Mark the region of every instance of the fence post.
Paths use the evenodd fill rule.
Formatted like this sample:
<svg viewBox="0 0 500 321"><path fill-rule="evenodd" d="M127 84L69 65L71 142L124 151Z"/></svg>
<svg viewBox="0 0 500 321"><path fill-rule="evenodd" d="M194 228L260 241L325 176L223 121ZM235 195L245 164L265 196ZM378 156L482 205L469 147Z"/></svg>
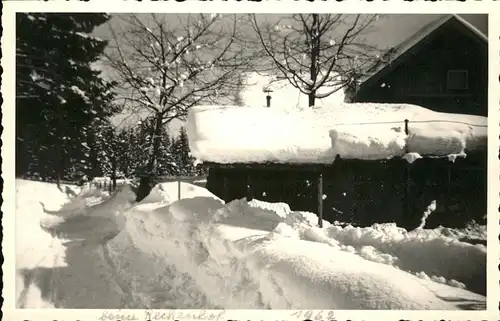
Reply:
<svg viewBox="0 0 500 321"><path fill-rule="evenodd" d="M411 176L410 168L411 166L412 165L407 162L406 161L405 168L405 192L404 211L405 221L411 221L410 215L411 215L411 206L410 204L411 194L410 190ZM406 119L404 120L405 124L405 135L409 136L409 121L410 120ZM405 142L405 153L408 153L409 151L407 142Z"/></svg>
<svg viewBox="0 0 500 321"><path fill-rule="evenodd" d="M450 207L451 183L451 166L450 161L447 161L446 164L447 175L446 188L445 207L445 213L447 216L450 215Z"/></svg>
<svg viewBox="0 0 500 321"><path fill-rule="evenodd" d="M323 174L320 172L317 179L318 193L317 197L318 199L318 224L321 229L323 226Z"/></svg>
<svg viewBox="0 0 500 321"><path fill-rule="evenodd" d="M178 187L177 185L178 189L178 200L182 199L181 198L181 181L179 178L177 181L178 185L177 183Z"/></svg>
<svg viewBox="0 0 500 321"><path fill-rule="evenodd" d="M405 124L405 135L409 136L409 130L408 126L409 124L409 120L407 119L404 120ZM405 143L405 153L408 153L408 146L406 142Z"/></svg>

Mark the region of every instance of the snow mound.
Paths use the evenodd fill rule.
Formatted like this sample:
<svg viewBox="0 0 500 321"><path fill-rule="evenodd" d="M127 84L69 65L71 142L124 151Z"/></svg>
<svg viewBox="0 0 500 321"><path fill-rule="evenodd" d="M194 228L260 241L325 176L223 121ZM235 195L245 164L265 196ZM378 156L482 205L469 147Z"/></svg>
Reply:
<svg viewBox="0 0 500 321"><path fill-rule="evenodd" d="M485 297L462 288L462 283L468 288L467 280L449 278L455 273L476 273L472 268L485 263L485 247L471 246L442 235L432 239L424 235L414 235L392 225L377 225L367 229L343 228L325 222L323 229L316 227L317 217L312 213L292 211L286 204L238 200L225 204L205 190L193 190L188 199L174 200L178 190L162 186L163 198L157 197L156 206L146 207L142 204L130 204L134 197L127 185L110 197L102 196L102 202L87 206L76 215L54 215L45 213L39 204L39 195L53 199L51 206L56 208L69 200L67 195L51 187L50 192L25 194L49 187L19 180L17 196L26 199L18 204L18 214L32 234L20 237L25 241L16 243L16 281L17 305L21 308L46 307L69 308L155 308L170 309L185 308L330 309L435 309L484 308ZM54 216L59 220L41 228L39 219ZM88 191L83 194L95 198L100 192Z"/></svg>
<svg viewBox="0 0 500 321"><path fill-rule="evenodd" d="M406 141L406 136L400 127L392 128L386 125L367 125L361 126L344 126L340 129L332 129L329 133L331 140L331 145L336 154L346 158L365 159L384 159L402 155Z"/></svg>
<svg viewBox="0 0 500 321"><path fill-rule="evenodd" d="M44 203L40 202L44 212L51 215L69 217L78 215L87 208L98 204L103 202L107 200L111 197L109 192L98 189L93 188L88 184L83 186L77 194L72 191L71 193L67 194L72 196L71 201L63 204L57 211L51 210L46 208Z"/></svg>
<svg viewBox="0 0 500 321"><path fill-rule="evenodd" d="M168 182L166 183L161 183L154 186L149 195L138 203L142 205L147 204L155 205L153 204L169 204L179 199L179 186L178 182ZM180 182L180 193L181 199L191 198L195 197L204 196L211 197L216 199L220 199L219 198L204 188L196 185L184 182Z"/></svg>
<svg viewBox="0 0 500 321"><path fill-rule="evenodd" d="M296 309L321 309L326 307L334 309L453 309L453 305L440 299L432 294L426 284L402 271L383 265L367 261L353 254L334 250L326 245L291 239L280 239L257 248L253 254L268 280L261 280L263 289L263 300L270 300L272 306L292 306Z"/></svg>
<svg viewBox="0 0 500 321"><path fill-rule="evenodd" d="M53 236L64 240L63 244L67 246L82 242L85 244L101 244L114 237L121 231L125 224L124 212L130 208L135 196L131 189L128 185L123 185L111 198L106 194L103 195L106 201L102 201L92 206L88 206L76 213L73 207L70 212L66 212L64 206L57 214L45 212L44 216L40 218L40 225L42 229ZM90 197L94 197L96 193L84 193L84 195L77 198L77 202L89 204L89 202L85 202L84 196Z"/></svg>
<svg viewBox="0 0 500 321"><path fill-rule="evenodd" d="M456 238L449 237L435 233L431 230L422 230L414 232L408 232L404 229L398 227L394 224L377 224L371 227L363 228L349 226L342 228L338 226L331 226L324 231L328 237L336 240L342 244L360 248L371 246L383 253L389 254L397 258L394 265L404 270L414 272L424 272L430 275L442 276L449 280L455 279L468 285L470 289L484 294L486 289L486 247L482 245L475 245L460 241Z"/></svg>
<svg viewBox="0 0 500 321"><path fill-rule="evenodd" d="M288 109L278 108L219 106L199 106L189 110L187 126L190 147L193 156L202 161L222 163L274 162L279 163L332 163L337 155L343 158L370 159L385 159L397 156L402 156L407 152L437 156L462 153L486 148L487 126L487 117L456 114L439 113L419 106L406 104L340 103L321 107ZM408 136L405 132L405 119L409 119Z"/></svg>
<svg viewBox="0 0 500 321"><path fill-rule="evenodd" d="M44 207L56 212L66 204L70 204L71 198L68 194L58 188L56 184L23 180L16 180L16 265L30 268L37 265L44 266L49 266L61 264L61 260L56 260L53 262L48 262L40 249L55 247L52 237L40 228L40 221L45 215ZM71 188L76 190L76 186L68 186Z"/></svg>

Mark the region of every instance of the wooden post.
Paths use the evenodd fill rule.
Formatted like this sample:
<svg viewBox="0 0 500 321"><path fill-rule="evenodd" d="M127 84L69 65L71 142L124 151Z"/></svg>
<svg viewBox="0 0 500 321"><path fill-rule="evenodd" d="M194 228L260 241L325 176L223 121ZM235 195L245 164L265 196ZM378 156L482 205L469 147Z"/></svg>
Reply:
<svg viewBox="0 0 500 321"><path fill-rule="evenodd" d="M178 200L182 199L181 198L181 181L179 178L177 181L178 185L177 183L178 187Z"/></svg>
<svg viewBox="0 0 500 321"><path fill-rule="evenodd" d="M408 127L409 123L409 120L407 119L404 120L405 124L405 133L408 137L409 133L409 129ZM408 147L406 143L405 144L405 153L406 153L410 152L408 151Z"/></svg>
<svg viewBox="0 0 500 321"><path fill-rule="evenodd" d="M320 174L319 172L317 181L318 191L317 198L318 196L318 224L321 229L323 226L323 176L321 172Z"/></svg>
<svg viewBox="0 0 500 321"><path fill-rule="evenodd" d="M412 165L406 162L405 167L405 184L404 207L404 221L409 222L407 221L411 221L410 219L410 215L412 215L411 210L411 204L410 206L411 198L410 184L411 182L411 174L410 170ZM410 120L406 119L404 120L405 124L405 135L409 136L409 121ZM408 153L409 151L407 143L405 141L405 153Z"/></svg>
<svg viewBox="0 0 500 321"><path fill-rule="evenodd" d="M451 183L451 165L449 160L446 165L447 175L446 188L445 209L445 213L446 215L450 215L450 207Z"/></svg>

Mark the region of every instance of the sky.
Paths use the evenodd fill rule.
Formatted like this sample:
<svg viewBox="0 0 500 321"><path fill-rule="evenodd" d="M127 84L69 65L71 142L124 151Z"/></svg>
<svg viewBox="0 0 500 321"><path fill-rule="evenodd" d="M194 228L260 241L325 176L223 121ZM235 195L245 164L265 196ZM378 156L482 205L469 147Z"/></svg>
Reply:
<svg viewBox="0 0 500 321"><path fill-rule="evenodd" d="M372 25L371 30L365 37L368 44L374 44L380 49L386 49L397 45L405 40L427 24L443 16L444 15L414 14L394 14L390 15L381 15L379 19ZM93 35L107 40L111 40L110 26L119 26L117 18L120 14L112 14L111 20L95 29ZM487 35L487 27L488 23L484 15L470 14L468 15L460 15L466 20ZM115 117L113 122L118 126L135 120L125 113ZM183 122L173 121L169 127L171 134L177 133ZM257 16L259 19L271 21L277 19L278 15L274 14L262 14ZM107 70L103 67L103 71L106 77ZM177 20L172 19L172 23L176 23Z"/></svg>

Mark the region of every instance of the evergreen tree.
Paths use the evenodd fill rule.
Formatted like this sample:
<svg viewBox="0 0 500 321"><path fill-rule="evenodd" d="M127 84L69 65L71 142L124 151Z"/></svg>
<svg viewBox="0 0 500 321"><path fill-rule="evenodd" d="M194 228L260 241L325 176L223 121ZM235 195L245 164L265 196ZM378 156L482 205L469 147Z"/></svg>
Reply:
<svg viewBox="0 0 500 321"><path fill-rule="evenodd" d="M172 142L170 136L168 135L167 128L163 126L162 131L161 144L160 144L158 156L157 161L157 171L158 175L164 176L169 175L174 175L178 170L176 162L172 153Z"/></svg>
<svg viewBox="0 0 500 321"><path fill-rule="evenodd" d="M88 129L85 130L86 136L86 142L81 144L85 149L86 165L84 169L85 171L85 175L90 179L99 176L103 176L109 173L110 165L110 157L109 159L111 145L114 138L114 130L108 119L101 119L99 118L92 121Z"/></svg>
<svg viewBox="0 0 500 321"><path fill-rule="evenodd" d="M153 145L152 143L155 138L155 121L154 117L148 117L138 122L135 132L136 130L136 135L135 139L137 144L135 153L136 161L135 175L138 177L151 174L155 175L157 172L157 165L158 163L156 159L153 165L149 166L149 156L152 151ZM160 131L157 139L159 148L162 146L161 136L162 132Z"/></svg>
<svg viewBox="0 0 500 321"><path fill-rule="evenodd" d="M177 166L171 151L171 142L165 125L157 127L158 118L154 117L149 117L137 123L135 138L135 145L133 154L135 158L134 176L141 178L141 183L138 189L137 195L138 199L141 199L149 194L150 190L157 182L158 176L172 175L177 172ZM151 166L151 154L155 153L154 162Z"/></svg>
<svg viewBox="0 0 500 321"><path fill-rule="evenodd" d="M198 176L207 176L209 171L208 168L201 163L199 163L195 165L195 175Z"/></svg>
<svg viewBox="0 0 500 321"><path fill-rule="evenodd" d="M88 131L96 119L104 119L117 112L118 108L111 103L113 96L111 89L114 84L104 81L101 77L100 72L92 68L91 64L97 61L105 48L106 42L87 35L97 26L106 22L110 18L107 14L89 13L68 14L64 13L18 13L16 19L16 175L32 175L36 173L43 177L59 179L89 170L90 147L87 142L92 141L92 133Z"/></svg>
<svg viewBox="0 0 500 321"><path fill-rule="evenodd" d="M180 127L179 134L172 145L172 153L174 158L175 158L178 169L177 174L180 175L195 175L195 169L194 162L195 158L191 156L189 146L188 138L187 133L185 127Z"/></svg>
<svg viewBox="0 0 500 321"><path fill-rule="evenodd" d="M118 168L119 146L118 136L115 128L108 122L102 129L101 136L103 140L101 146L103 147L100 149L102 162L100 162L100 166L103 176L110 177L113 183L113 188L117 187L116 186L116 181L118 172Z"/></svg>
<svg viewBox="0 0 500 321"><path fill-rule="evenodd" d="M135 134L133 128L126 128L118 130L117 137L116 151L117 155L118 171L119 175L128 178L132 178L135 168L135 157L134 159L136 143L135 142Z"/></svg>

